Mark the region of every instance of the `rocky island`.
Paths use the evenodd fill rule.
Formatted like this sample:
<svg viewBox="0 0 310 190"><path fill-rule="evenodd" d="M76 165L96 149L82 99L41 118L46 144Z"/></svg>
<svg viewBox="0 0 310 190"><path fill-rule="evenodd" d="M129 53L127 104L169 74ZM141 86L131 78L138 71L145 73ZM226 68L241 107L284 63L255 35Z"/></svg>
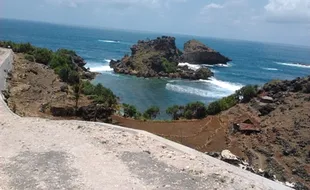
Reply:
<svg viewBox="0 0 310 190"><path fill-rule="evenodd" d="M195 40L188 41L184 47L184 52L180 51L176 46L174 37L163 36L156 39L143 41L142 39L136 44L131 47L131 56L126 55L120 60L112 60L110 63L110 67L117 73L134 75L147 78L152 77L161 77L178 78L194 80L203 79L207 79L214 75L208 68L202 67L195 71L186 66L179 66L179 62L187 62L191 64L212 64L223 63L225 64L231 60L225 57L201 43Z"/></svg>
<svg viewBox="0 0 310 190"><path fill-rule="evenodd" d="M190 40L184 44L184 52L181 56L180 58L180 62L185 62L193 64L211 64L209 65L218 64L227 64L227 62L231 61L230 59L222 55L218 52L208 47L202 43L196 40Z"/></svg>

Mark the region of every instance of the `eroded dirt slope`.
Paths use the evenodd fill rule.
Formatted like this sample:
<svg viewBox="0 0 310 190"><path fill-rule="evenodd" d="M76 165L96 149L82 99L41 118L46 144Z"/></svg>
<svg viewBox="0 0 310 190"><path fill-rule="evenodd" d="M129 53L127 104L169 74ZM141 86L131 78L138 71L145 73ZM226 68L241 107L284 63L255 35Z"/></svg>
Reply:
<svg viewBox="0 0 310 190"><path fill-rule="evenodd" d="M60 81L60 80L53 70L42 64L31 62L24 59L24 54L15 54L14 59L13 68L14 68L9 77L8 82L9 93L8 104L11 109L12 110L19 115L24 116L31 116L50 117L50 106L57 106L64 107L66 106L70 107L74 107L75 103L75 99L73 95L72 89L66 84ZM89 102L85 96L81 96L79 103L80 106L84 105L88 105Z"/></svg>

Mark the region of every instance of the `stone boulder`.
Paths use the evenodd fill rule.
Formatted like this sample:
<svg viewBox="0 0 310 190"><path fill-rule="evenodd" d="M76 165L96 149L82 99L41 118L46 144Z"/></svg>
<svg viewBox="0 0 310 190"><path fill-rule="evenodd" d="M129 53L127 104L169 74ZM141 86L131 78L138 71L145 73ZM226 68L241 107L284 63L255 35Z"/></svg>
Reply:
<svg viewBox="0 0 310 190"><path fill-rule="evenodd" d="M180 62L186 62L192 64L219 64L219 63L223 64L227 64L227 62L231 61L230 59L226 57L212 49L208 47L202 43L196 40L190 40L184 44L184 52L181 56L180 58Z"/></svg>

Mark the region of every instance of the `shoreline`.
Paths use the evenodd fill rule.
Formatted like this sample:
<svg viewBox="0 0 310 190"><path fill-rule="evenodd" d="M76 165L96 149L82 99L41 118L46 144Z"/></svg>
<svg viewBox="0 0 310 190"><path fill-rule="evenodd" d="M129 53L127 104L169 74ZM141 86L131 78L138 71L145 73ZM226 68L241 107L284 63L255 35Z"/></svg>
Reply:
<svg viewBox="0 0 310 190"><path fill-rule="evenodd" d="M115 181L124 181L117 184L118 188L150 189L154 188L154 184L161 187L175 185L170 181L165 181L164 176L181 182L179 189L185 186L194 189L211 187L216 188L222 188L251 187L255 189L278 189L276 188L289 189L283 185L266 179L235 167L189 148L143 131L129 129L108 124L80 121L56 121L39 118L16 117L4 109L0 109L0 121L2 128L0 135L0 148L4 148L1 152L3 153L0 165L4 166L4 172L0 172L0 187L6 189L15 188L26 185L32 189L36 188L38 184L46 183L50 187L61 187L65 189L75 188L88 189L99 189L103 187L110 189L115 188ZM160 180L149 182L141 171L149 173L148 178L155 178ZM197 165L199 165L199 175L192 174ZM218 184L218 177L222 177L228 180ZM138 166L132 166L130 160L138 162ZM5 104L0 96L0 107ZM28 169L35 168L37 172L33 172ZM201 183L193 183L192 179ZM164 175L155 175L157 172ZM60 180L53 181L55 177ZM214 178L213 173L218 173ZM154 165L159 166L154 169ZM233 181L237 179L238 183ZM50 170L55 172L49 173Z"/></svg>

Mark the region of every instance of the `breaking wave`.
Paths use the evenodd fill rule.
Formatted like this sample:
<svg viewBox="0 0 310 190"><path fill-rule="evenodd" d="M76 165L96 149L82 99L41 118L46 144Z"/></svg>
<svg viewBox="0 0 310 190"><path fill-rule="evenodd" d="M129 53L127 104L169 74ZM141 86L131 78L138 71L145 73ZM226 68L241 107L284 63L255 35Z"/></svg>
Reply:
<svg viewBox="0 0 310 190"><path fill-rule="evenodd" d="M132 45L132 43L123 41L115 40L101 40L101 39L97 41L104 43L120 44L128 45Z"/></svg>
<svg viewBox="0 0 310 190"><path fill-rule="evenodd" d="M294 67L305 68L309 68L310 70L310 65L308 65L297 63L292 63L278 62L274 62L277 64L281 65Z"/></svg>
<svg viewBox="0 0 310 190"><path fill-rule="evenodd" d="M109 59L104 59L104 62L103 63L97 62L88 62L87 65L90 69L90 71L95 72L110 72L114 70L109 66L109 64L111 60Z"/></svg>
<svg viewBox="0 0 310 190"><path fill-rule="evenodd" d="M202 82L207 84L206 89L194 88L189 86L177 84L172 83L175 81L168 81L171 82L166 84L166 89L168 90L177 92L182 93L191 94L204 97L213 98L220 98L231 95L232 94L237 90L238 90L244 86L241 84L224 81L219 80L211 76L210 80L199 80L199 82Z"/></svg>
<svg viewBox="0 0 310 190"><path fill-rule="evenodd" d="M232 67L232 63L228 63L226 64L216 64L212 65L208 64L203 64L203 66L210 67Z"/></svg>
<svg viewBox="0 0 310 190"><path fill-rule="evenodd" d="M180 63L177 65L183 67L184 66L188 66L188 68L195 71L199 69L200 68L202 67L200 65L185 63Z"/></svg>
<svg viewBox="0 0 310 190"><path fill-rule="evenodd" d="M109 72L114 70L108 65L104 65L104 66L91 67L90 70L90 71L95 72Z"/></svg>
<svg viewBox="0 0 310 190"><path fill-rule="evenodd" d="M213 77L212 77L208 80L201 80L203 79L199 80L199 81L211 84L212 85L219 89L224 89L222 90L228 91L232 93L233 93L237 90L238 90L243 87L243 85L238 83L233 83L225 81L222 81L217 79Z"/></svg>
<svg viewBox="0 0 310 190"><path fill-rule="evenodd" d="M120 41L116 40L98 40L99 42L110 43L120 43Z"/></svg>
<svg viewBox="0 0 310 190"><path fill-rule="evenodd" d="M279 70L276 68L261 68L264 70L275 71Z"/></svg>
<svg viewBox="0 0 310 190"><path fill-rule="evenodd" d="M215 95L217 94L212 94L210 91L196 88L191 87L183 85L172 84L168 83L167 85L166 83L166 89L169 90L176 92L182 93L191 94L204 97L219 98L220 96Z"/></svg>

